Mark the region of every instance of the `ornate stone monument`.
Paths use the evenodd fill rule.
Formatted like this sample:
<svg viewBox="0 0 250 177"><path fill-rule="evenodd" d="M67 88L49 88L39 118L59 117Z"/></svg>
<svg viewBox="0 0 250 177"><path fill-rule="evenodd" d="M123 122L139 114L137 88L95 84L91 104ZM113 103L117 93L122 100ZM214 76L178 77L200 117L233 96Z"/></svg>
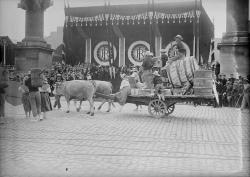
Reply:
<svg viewBox="0 0 250 177"><path fill-rule="evenodd" d="M222 38L222 42L218 44L218 48L220 51L220 60L221 72L228 75L231 73L245 77L249 72L249 39L248 22L249 24L248 14L249 0L243 0L240 1L236 0L227 0L227 14L226 29L226 33L224 33Z"/></svg>
<svg viewBox="0 0 250 177"><path fill-rule="evenodd" d="M21 0L19 4L18 3L18 8L21 8L25 10L25 37L22 41L17 43L17 47L15 53L15 63L17 71L26 71L31 69L29 68L46 68L51 66L52 62L52 50L50 45L45 42L43 34L44 34L44 11L54 3L50 0Z"/></svg>

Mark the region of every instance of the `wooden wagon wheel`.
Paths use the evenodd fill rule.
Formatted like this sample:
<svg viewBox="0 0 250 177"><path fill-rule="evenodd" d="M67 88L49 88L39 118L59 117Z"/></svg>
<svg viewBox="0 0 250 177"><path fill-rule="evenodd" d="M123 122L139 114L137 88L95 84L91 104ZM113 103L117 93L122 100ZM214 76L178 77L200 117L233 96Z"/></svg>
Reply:
<svg viewBox="0 0 250 177"><path fill-rule="evenodd" d="M153 99L155 100L151 100L148 106L148 111L150 115L156 118L160 118L165 116L166 112L166 108L167 108L166 104L162 101L158 99Z"/></svg>
<svg viewBox="0 0 250 177"><path fill-rule="evenodd" d="M172 113L173 113L173 112L175 108L175 104L173 104L168 106L167 106L165 115L167 116Z"/></svg>

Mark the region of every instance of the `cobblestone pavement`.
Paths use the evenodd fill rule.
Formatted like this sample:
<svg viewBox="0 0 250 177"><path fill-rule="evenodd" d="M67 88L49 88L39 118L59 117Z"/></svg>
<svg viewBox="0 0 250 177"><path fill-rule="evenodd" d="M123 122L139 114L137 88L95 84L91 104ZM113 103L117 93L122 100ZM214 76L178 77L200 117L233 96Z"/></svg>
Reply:
<svg viewBox="0 0 250 177"><path fill-rule="evenodd" d="M49 113L47 119L40 122L32 122L24 118L22 106L14 107L7 105L7 123L0 126L0 135L1 149L0 147L1 176L22 176L26 177L37 176L65 176L69 177L78 176L109 176L117 177L122 176L150 176L154 177L161 176L231 176L244 176L248 173L242 171L242 154L247 152L242 151L242 138L245 139L244 143L248 142L248 134L246 133L242 136L242 128L247 132L248 127L245 123L248 116L243 117L244 121L241 120L240 111L233 108L217 108L201 106L195 107L191 105L176 105L175 111L167 118L156 119L149 116L147 112L147 107L142 107L141 111L134 111L136 105L126 104L121 113L118 105L109 113L105 112L106 104L102 111L96 111L94 117L87 115L88 104L84 102L82 112L76 112L72 104L70 113L65 113L66 103L63 102L63 110L55 110ZM244 161L249 161L247 157ZM240 125L244 122L244 126Z"/></svg>

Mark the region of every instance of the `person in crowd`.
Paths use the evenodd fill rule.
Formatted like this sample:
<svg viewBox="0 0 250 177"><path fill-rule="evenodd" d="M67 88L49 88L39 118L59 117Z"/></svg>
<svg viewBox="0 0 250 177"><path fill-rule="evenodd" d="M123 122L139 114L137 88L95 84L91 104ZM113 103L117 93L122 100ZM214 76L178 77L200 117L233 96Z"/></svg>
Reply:
<svg viewBox="0 0 250 177"><path fill-rule="evenodd" d="M5 70L0 70L0 123L3 124L6 122L4 120L5 116L5 90L8 86L7 82L9 77L8 75L8 71L4 69Z"/></svg>
<svg viewBox="0 0 250 177"><path fill-rule="evenodd" d="M168 55L165 53L167 52L166 49L162 49L160 50L161 54L162 66L165 66L168 60Z"/></svg>
<svg viewBox="0 0 250 177"><path fill-rule="evenodd" d="M221 74L221 80L223 85L225 86L227 81L226 76L225 74Z"/></svg>
<svg viewBox="0 0 250 177"><path fill-rule="evenodd" d="M225 88L220 78L217 82L216 80L216 89L218 93L219 101L219 105L217 106L222 107L223 93L225 92Z"/></svg>
<svg viewBox="0 0 250 177"><path fill-rule="evenodd" d="M230 107L234 106L232 104L232 95L233 85L228 79L226 86L226 93L228 106Z"/></svg>
<svg viewBox="0 0 250 177"><path fill-rule="evenodd" d="M215 63L215 64L214 68L215 66L214 71L216 77L217 79L220 73L220 64L217 60Z"/></svg>
<svg viewBox="0 0 250 177"><path fill-rule="evenodd" d="M86 80L92 80L92 78L90 72L88 72L86 76Z"/></svg>
<svg viewBox="0 0 250 177"><path fill-rule="evenodd" d="M238 82L234 81L232 91L232 97L231 102L233 103L231 103L233 107L235 107L238 99L239 97L239 87Z"/></svg>
<svg viewBox="0 0 250 177"><path fill-rule="evenodd" d="M241 106L241 110L243 110L247 108L248 108L249 111L250 107L250 103L249 101L250 93L250 75L248 75L246 80L244 84L243 98Z"/></svg>
<svg viewBox="0 0 250 177"><path fill-rule="evenodd" d="M155 94L159 96L162 94L162 90L164 89L163 84L163 82L161 76L158 71L154 71L153 75L154 75L153 83L154 85L155 90Z"/></svg>
<svg viewBox="0 0 250 177"><path fill-rule="evenodd" d="M50 92L50 87L46 78L44 78L43 82L42 87L38 88L40 89L41 99L41 112L43 113L43 117L40 117L40 120L46 119L47 117L46 111L47 112L52 110L52 107L50 99L49 94L51 91Z"/></svg>
<svg viewBox="0 0 250 177"><path fill-rule="evenodd" d="M154 63L153 57L153 53L149 52L151 51L146 51L145 54L142 64L142 80L145 85L146 88L148 89L152 89L154 87L153 84L153 79L152 70Z"/></svg>
<svg viewBox="0 0 250 177"><path fill-rule="evenodd" d="M38 121L40 119L41 109L41 96L39 91L39 87L35 86L32 85L31 78L31 73L29 70L28 75L28 77L26 81L25 80L25 85L27 86L29 90L29 93L31 108L33 116L33 120L32 118L31 121Z"/></svg>
<svg viewBox="0 0 250 177"><path fill-rule="evenodd" d="M230 78L228 79L233 85L236 79L235 77L234 79L234 74L230 74Z"/></svg>
<svg viewBox="0 0 250 177"><path fill-rule="evenodd" d="M58 92L57 90L62 83L63 82L61 74L57 74L55 85L54 96L55 94L55 101L53 106L54 108L58 107L58 109L61 109L61 105L60 100L61 96Z"/></svg>
<svg viewBox="0 0 250 177"><path fill-rule="evenodd" d="M161 76L158 71L154 71L153 76L154 74L153 85L154 83L154 87L155 89L157 85L161 85L163 83L161 77Z"/></svg>
<svg viewBox="0 0 250 177"><path fill-rule="evenodd" d="M27 86L26 87L25 82L28 78L28 76L25 76L23 79L23 81L21 81L21 85L19 86L18 90L22 95L21 99L23 106L26 118L30 118L31 110L31 106L29 94L29 90Z"/></svg>

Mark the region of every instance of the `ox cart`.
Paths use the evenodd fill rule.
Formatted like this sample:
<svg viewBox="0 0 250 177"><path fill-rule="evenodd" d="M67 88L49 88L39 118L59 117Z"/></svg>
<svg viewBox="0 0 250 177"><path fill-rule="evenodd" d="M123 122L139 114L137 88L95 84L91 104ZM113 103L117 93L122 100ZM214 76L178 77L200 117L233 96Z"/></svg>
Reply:
<svg viewBox="0 0 250 177"><path fill-rule="evenodd" d="M185 103L189 102L198 103L207 103L211 105L215 105L218 100L218 96L216 90L215 83L212 76L212 72L208 70L200 70L195 72L193 81L193 85L191 88L192 91L183 93L183 88L175 88L173 87L164 89L161 94L156 94L154 89L141 89L131 88L131 95L128 95L126 103L130 103L138 105L143 105L148 106L148 111L151 116L158 118L167 116L171 114L175 109L175 103ZM98 94L99 96L104 97L108 99L112 99L111 97L103 95Z"/></svg>
<svg viewBox="0 0 250 177"><path fill-rule="evenodd" d="M132 103L138 105L144 105L148 106L148 111L150 115L157 118L167 116L174 112L176 102L177 103L185 103L189 102L198 103L206 103L210 105L215 105L218 100L218 96L215 84L211 70L198 70L194 72L193 84L191 88L190 86L191 92L183 92L183 88L178 88L172 87L169 89L164 89L163 93L160 95L154 93L154 90L150 90L143 93L138 92L137 90L135 94L132 88L132 94L127 97L126 103Z"/></svg>

